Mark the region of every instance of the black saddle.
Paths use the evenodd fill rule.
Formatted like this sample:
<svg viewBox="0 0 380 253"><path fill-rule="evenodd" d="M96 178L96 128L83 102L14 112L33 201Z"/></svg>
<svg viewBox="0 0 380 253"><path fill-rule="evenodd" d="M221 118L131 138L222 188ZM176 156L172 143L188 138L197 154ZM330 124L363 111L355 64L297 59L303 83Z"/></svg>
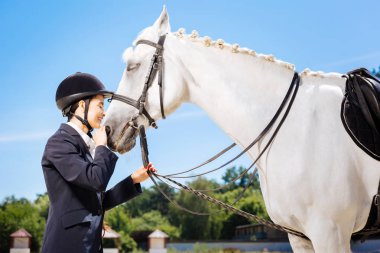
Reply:
<svg viewBox="0 0 380 253"><path fill-rule="evenodd" d="M341 107L341 116L342 122L347 132L355 143L364 151L376 160L380 161L380 80L374 76L366 69L360 68L347 73L344 77L347 77L345 92ZM353 234L352 239L355 240L360 239L362 242L373 235L380 233L380 185L379 183L378 193L374 195L371 208L367 222L363 230Z"/></svg>
<svg viewBox="0 0 380 253"><path fill-rule="evenodd" d="M347 73L347 74L343 76L347 78L345 92L341 107L341 119L346 130L355 143L365 152L376 160L380 161L380 80L374 76L365 68L360 68Z"/></svg>

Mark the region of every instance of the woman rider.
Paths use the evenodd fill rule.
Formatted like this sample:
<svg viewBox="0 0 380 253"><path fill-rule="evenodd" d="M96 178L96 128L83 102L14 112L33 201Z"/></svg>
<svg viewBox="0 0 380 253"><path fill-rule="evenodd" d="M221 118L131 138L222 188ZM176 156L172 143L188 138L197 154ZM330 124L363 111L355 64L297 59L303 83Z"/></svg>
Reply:
<svg viewBox="0 0 380 253"><path fill-rule="evenodd" d="M64 79L59 85L56 92L56 102L63 115L68 117L68 122L61 125L59 129L50 137L46 145L42 159L42 167L50 203L49 212L43 240L42 253L95 253L103 252L101 240L102 226L105 211L129 200L141 193L140 183L149 178L147 170L156 171L150 163L147 168L142 167L120 182L111 189L105 191L108 183L113 173L118 157L107 148L107 136L105 127L100 125L104 115L104 99L112 95L96 77L90 74L78 72ZM92 138L91 132L94 128L99 129Z"/></svg>

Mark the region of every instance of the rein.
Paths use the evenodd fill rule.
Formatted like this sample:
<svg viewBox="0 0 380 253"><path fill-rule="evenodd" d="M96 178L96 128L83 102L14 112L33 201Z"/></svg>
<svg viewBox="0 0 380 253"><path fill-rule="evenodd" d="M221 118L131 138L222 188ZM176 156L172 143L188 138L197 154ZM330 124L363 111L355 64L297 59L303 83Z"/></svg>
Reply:
<svg viewBox="0 0 380 253"><path fill-rule="evenodd" d="M234 147L235 142L208 160L193 168L182 172L166 175L162 175L148 171L149 176L152 181L160 193L171 203L175 206L187 212L197 215L210 215L210 213L201 213L186 208L180 205L169 197L160 187L156 181L157 179L171 187L173 187L168 181L191 193L216 205L251 220L287 233L308 239L305 235L292 229L281 226L252 214L245 212L234 207L233 206L243 195L246 190L253 180L257 169L251 174L249 181L235 201L230 205L222 202L207 195L201 192L219 190L227 187L247 173L256 163L271 145L285 120L292 106L298 90L300 78L297 72L295 72L290 86L281 104L273 117L268 124L258 136L241 152L237 156L215 169L206 172L191 176L178 176L191 171L192 171L205 165L213 161ZM125 103L134 107L139 111L124 127L117 141L120 141L126 129L130 126L139 131L140 139L140 146L144 167L147 167L149 163L149 154L144 125L137 126L137 117L141 116L145 116L152 127L157 128L155 121L149 114L145 108L146 99L148 90L151 86L158 72L158 83L160 90L160 102L161 116L165 119L162 90L163 84L162 80L163 76L163 44L167 35L161 35L157 44L147 40L139 40L135 45L144 44L157 48L152 58L149 71L145 79L143 91L139 99L135 100L119 94L114 94L110 101L114 99ZM171 178L187 178L199 176L218 170L233 162L245 153L266 136L272 128L287 105L286 109L281 119L264 148L252 164L239 176L226 185L210 190L196 190L175 181Z"/></svg>
<svg viewBox="0 0 380 253"><path fill-rule="evenodd" d="M149 171L148 173L151 180L162 195L171 203L178 208L195 215L210 215L210 213L202 213L191 210L180 205L169 197L161 188L156 181L155 178L168 185L172 186L161 179L164 179L195 195L216 205L222 208L237 214L248 219L284 232L307 239L309 238L301 233L292 229L281 226L252 214L248 213L233 206L243 194L253 180L254 172L251 176L249 181L242 192L240 194L237 200L231 205L222 202L201 192L203 190L195 190L172 179L173 177L169 175L161 175L156 173L152 173ZM244 151L243 154L258 141L265 137L268 132L271 128L289 100L290 94L292 95L284 114L271 137L266 145L255 160L240 176L240 177L249 171L256 163L270 146L273 142L277 134L285 120L292 106L298 90L300 80L299 75L295 72L291 85L280 107L266 128L262 132ZM145 167L149 164L149 160L148 155L149 155L144 126L139 126L140 136L140 144L143 163ZM225 188L224 186L213 190ZM232 183L226 185L228 186Z"/></svg>
<svg viewBox="0 0 380 253"><path fill-rule="evenodd" d="M200 176L213 172L222 168L235 161L253 147L254 145L265 137L271 129L277 120L284 108L290 97L296 85L296 89L293 94L294 98L298 90L299 82L299 77L297 72L295 72L290 86L281 104L273 117L261 133L242 151L235 157L218 167L212 170L199 174L191 176L177 176L194 170L214 160L229 150L237 144L234 143L210 159L203 163L191 169L181 172L173 174L165 175L165 176L173 178L188 178ZM276 129L273 135L275 136L278 130L281 126L284 119L286 118L287 114L283 116L283 117L279 125ZM294 99L292 96L292 102L288 105L289 111ZM266 146L258 157L260 157L262 153L264 153L267 148Z"/></svg>
<svg viewBox="0 0 380 253"><path fill-rule="evenodd" d="M224 203L201 192L201 190L196 190L173 180L171 176L166 176L155 173L148 172L148 173L151 180L162 195L171 203L178 208L195 215L208 215L211 213L202 213L191 210L180 205L169 197L160 187L156 180L157 179L166 184L172 186L161 179L164 179L195 195L216 205L222 208L237 214L248 219L284 232L304 238L308 239L305 235L297 231L275 224L272 222L261 218L257 216L236 208L232 205L237 202L237 200L231 205ZM297 93L300 79L297 73L295 73L291 84L289 90L276 114L265 129L263 131L245 150L244 153L257 142L263 138L271 128L282 111L285 105L288 101L291 93L292 95L285 112L281 120L277 126L273 134L263 150L260 153L256 159L240 176L244 175L246 173L252 168L273 142L278 132L285 120L291 108ZM149 154L144 125L139 127L140 135L140 144L143 163L145 167L149 164ZM248 183L239 197L243 197L242 196L247 187L252 181L255 173L252 174ZM206 162L206 163L216 158L214 157ZM199 169L199 166L195 167Z"/></svg>

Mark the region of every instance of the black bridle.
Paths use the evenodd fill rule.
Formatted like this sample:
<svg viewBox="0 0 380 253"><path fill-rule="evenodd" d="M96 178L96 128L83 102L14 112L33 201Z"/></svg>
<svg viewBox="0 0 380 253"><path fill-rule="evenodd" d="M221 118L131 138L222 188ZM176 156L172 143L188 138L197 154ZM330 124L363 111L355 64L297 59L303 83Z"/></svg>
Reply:
<svg viewBox="0 0 380 253"><path fill-rule="evenodd" d="M145 79L144 86L142 93L139 99L137 100L118 94L113 94L109 101L116 100L123 102L134 107L138 110L138 114L132 117L131 121L127 122L127 126L129 125L138 128L136 121L137 117L144 115L147 119L149 121L149 125L157 129L157 125L155 121L148 112L145 107L148 89L150 88L158 73L159 96L160 98L160 106L162 118L166 119L163 106L163 69L163 46L167 35L161 35L157 43L152 42L148 40L141 40L137 41L136 46L140 44L145 44L156 48L156 50L152 57L151 62L148 73Z"/></svg>

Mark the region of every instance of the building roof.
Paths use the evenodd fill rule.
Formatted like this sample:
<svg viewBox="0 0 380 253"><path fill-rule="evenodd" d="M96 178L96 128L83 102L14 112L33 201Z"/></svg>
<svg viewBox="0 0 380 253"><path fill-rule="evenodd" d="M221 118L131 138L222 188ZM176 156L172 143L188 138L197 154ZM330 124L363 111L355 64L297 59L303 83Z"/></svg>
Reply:
<svg viewBox="0 0 380 253"><path fill-rule="evenodd" d="M33 236L23 228L20 229L10 235L10 237L17 238L15 237L20 238L30 238Z"/></svg>
<svg viewBox="0 0 380 253"><path fill-rule="evenodd" d="M119 234L113 230L109 228L105 230L104 233L103 238L107 238L106 239L108 238L113 239L120 238L120 234Z"/></svg>
<svg viewBox="0 0 380 253"><path fill-rule="evenodd" d="M149 235L148 238L168 238L169 236L165 233L157 229Z"/></svg>

